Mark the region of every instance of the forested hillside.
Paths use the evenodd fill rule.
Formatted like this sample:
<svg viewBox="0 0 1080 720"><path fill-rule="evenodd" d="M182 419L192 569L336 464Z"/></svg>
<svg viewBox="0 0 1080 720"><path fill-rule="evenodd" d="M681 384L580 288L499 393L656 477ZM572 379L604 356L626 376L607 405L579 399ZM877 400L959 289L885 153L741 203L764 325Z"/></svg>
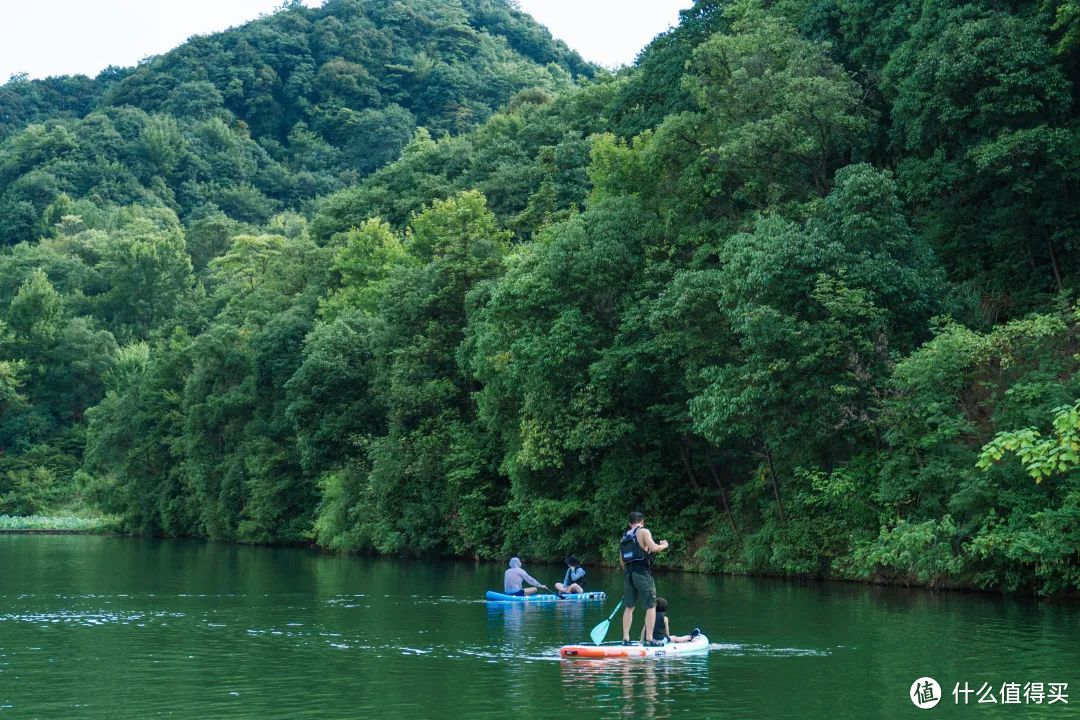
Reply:
<svg viewBox="0 0 1080 720"><path fill-rule="evenodd" d="M0 89L0 326L0 512L28 513L81 505L120 515L129 531L255 542L304 542L363 552L557 558L570 551L589 562L610 561L625 511L638 507L673 548L660 562L700 570L823 576L1050 593L1080 590L1080 133L1076 114L1080 13L1073 0L1025 2L918 0L700 0L620 74L598 74L503 0L331 0L319 11L293 6L238 30L194 41L142 66L86 79L16 80Z"/></svg>
<svg viewBox="0 0 1080 720"><path fill-rule="evenodd" d="M520 89L566 89L574 76L589 77L593 69L531 20L502 1L480 0L385 2L378 0L332 0L319 9L308 9L296 1L275 14L222 34L196 37L177 49L134 68L110 68L96 78L14 79L0 90L0 189L0 244L11 244L49 234L51 222L69 211L56 203L81 198L92 206L139 204L171 208L186 224L219 212L242 222L265 224L275 212L304 207L317 196L345 187L399 156L419 125L436 134L461 132L488 118Z"/></svg>

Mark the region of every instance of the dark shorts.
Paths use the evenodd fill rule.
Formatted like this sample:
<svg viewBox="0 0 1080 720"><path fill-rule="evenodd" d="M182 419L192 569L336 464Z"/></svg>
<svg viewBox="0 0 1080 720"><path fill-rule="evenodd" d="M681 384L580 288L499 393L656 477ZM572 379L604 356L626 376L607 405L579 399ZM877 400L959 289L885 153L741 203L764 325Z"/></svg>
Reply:
<svg viewBox="0 0 1080 720"><path fill-rule="evenodd" d="M648 570L636 571L624 572L624 587L623 602L625 607L633 609L638 605L639 600L643 602L646 609L655 608L657 601L657 596L654 578Z"/></svg>
<svg viewBox="0 0 1080 720"><path fill-rule="evenodd" d="M508 592L504 593L504 594L512 596L523 596L526 594L524 588L521 589L515 592Z"/></svg>

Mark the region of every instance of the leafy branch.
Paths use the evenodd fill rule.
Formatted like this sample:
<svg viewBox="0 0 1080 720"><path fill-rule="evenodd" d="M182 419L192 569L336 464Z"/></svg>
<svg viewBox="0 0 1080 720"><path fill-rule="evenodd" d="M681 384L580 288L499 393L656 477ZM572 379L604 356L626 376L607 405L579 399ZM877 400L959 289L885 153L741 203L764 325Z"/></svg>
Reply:
<svg viewBox="0 0 1080 720"><path fill-rule="evenodd" d="M985 472L1009 453L1015 453L1029 475L1039 483L1057 473L1064 473L1080 466L1080 399L1073 405L1054 408L1053 435L1045 438L1035 427L1012 431L999 432L994 439L983 447L976 466Z"/></svg>

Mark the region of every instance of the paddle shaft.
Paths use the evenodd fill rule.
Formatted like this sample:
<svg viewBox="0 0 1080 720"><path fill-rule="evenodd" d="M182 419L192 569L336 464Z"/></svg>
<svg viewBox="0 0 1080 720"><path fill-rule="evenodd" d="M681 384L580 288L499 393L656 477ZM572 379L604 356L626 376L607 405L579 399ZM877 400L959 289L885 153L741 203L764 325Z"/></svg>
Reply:
<svg viewBox="0 0 1080 720"><path fill-rule="evenodd" d="M590 633L590 637L596 645L600 645L606 636L610 626L611 621L622 605L622 600L620 599L615 608L607 619L598 624Z"/></svg>

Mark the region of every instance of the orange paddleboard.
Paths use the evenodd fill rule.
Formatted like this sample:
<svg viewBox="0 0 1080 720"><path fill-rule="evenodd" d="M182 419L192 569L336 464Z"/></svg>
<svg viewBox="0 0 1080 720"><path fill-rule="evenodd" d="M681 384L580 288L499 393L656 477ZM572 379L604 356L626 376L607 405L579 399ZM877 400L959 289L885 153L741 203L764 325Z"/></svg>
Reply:
<svg viewBox="0 0 1080 720"><path fill-rule="evenodd" d="M560 656L565 659L600 659L659 658L706 652L709 648L709 639L703 635L699 635L691 641L684 643L666 643L661 646L647 646L636 643L626 647L619 642L599 645L590 644L570 645L560 648Z"/></svg>

